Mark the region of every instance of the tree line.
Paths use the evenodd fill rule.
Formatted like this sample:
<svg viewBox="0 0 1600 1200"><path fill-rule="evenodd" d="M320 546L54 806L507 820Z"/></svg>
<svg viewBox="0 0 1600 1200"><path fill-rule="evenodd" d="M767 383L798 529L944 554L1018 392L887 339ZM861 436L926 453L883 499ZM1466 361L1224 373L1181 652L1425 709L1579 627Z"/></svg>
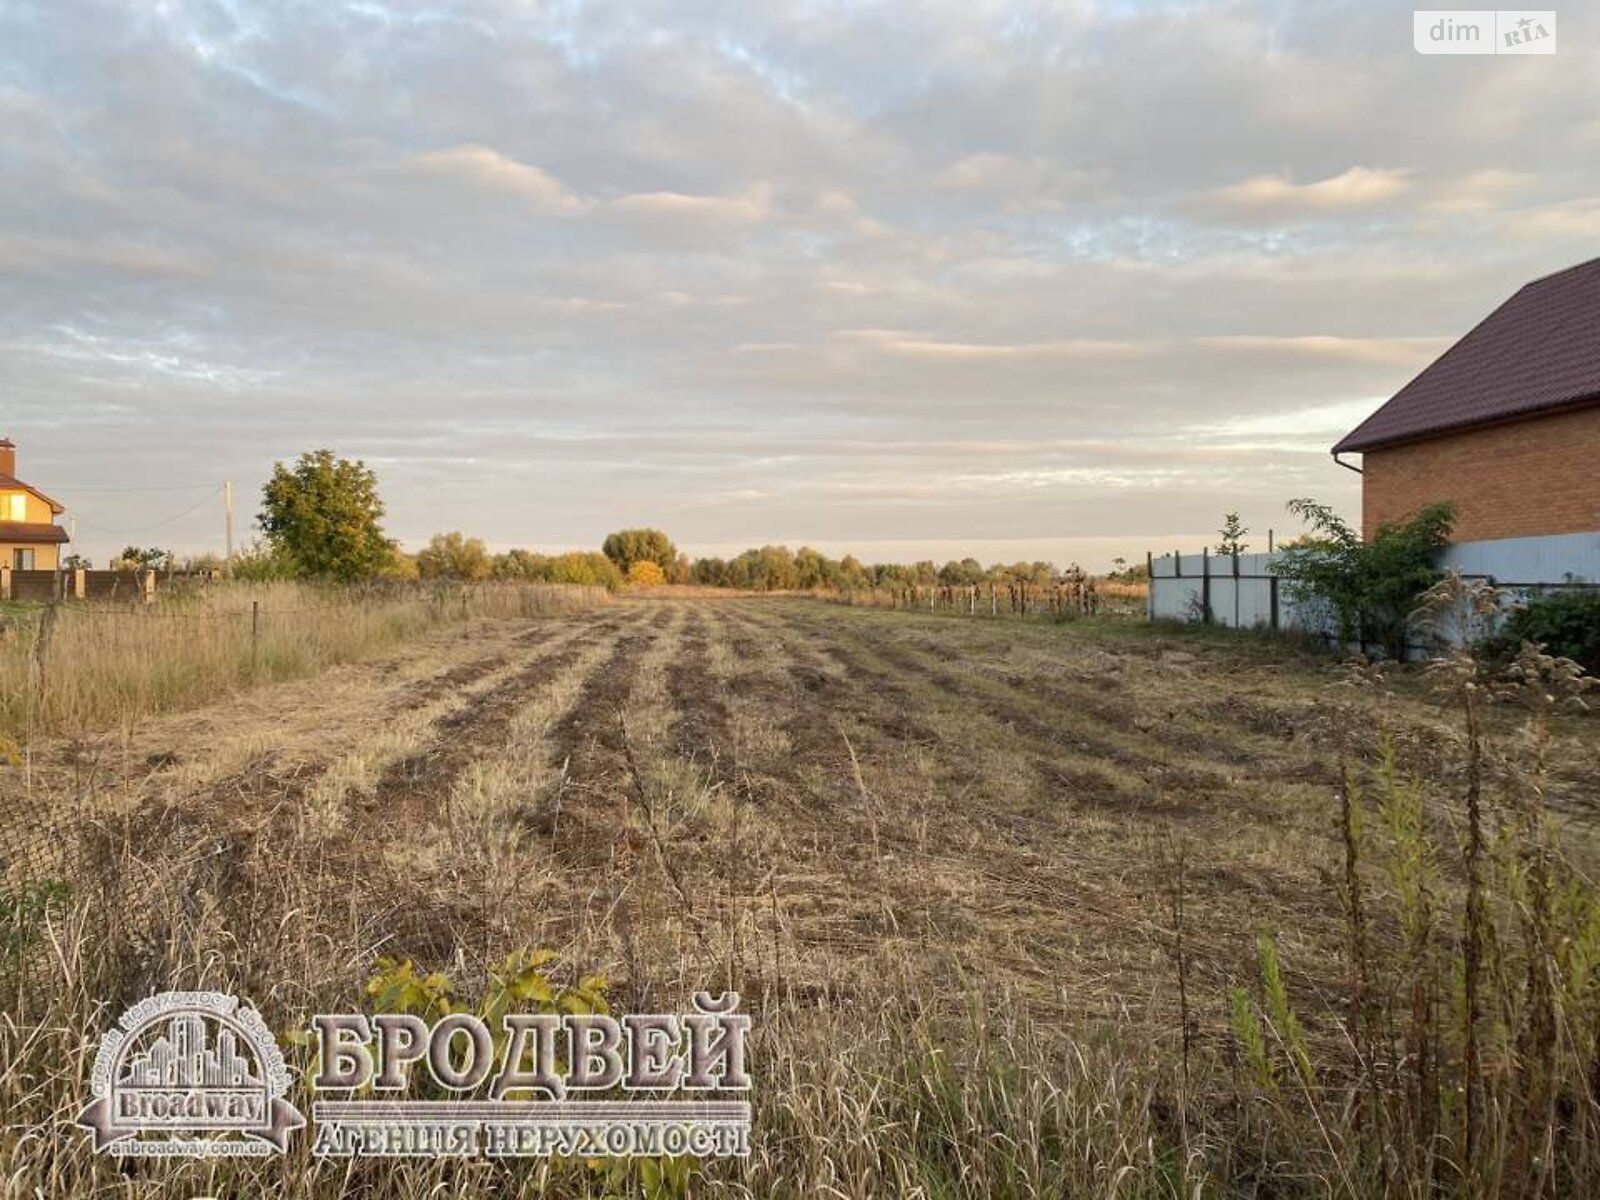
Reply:
<svg viewBox="0 0 1600 1200"><path fill-rule="evenodd" d="M678 584L757 591L1029 584L1046 585L1062 577L1053 564L1043 561L983 564L971 557L939 564L932 561L865 564L851 554L835 560L810 547L760 546L730 558L689 558L660 529L622 529L607 536L598 550L545 554L519 548L493 554L482 540L457 531L436 534L416 554L408 554L383 531L384 508L375 473L362 462L339 458L327 449L302 454L294 464L277 463L263 491L258 523L262 538L236 558L232 568L237 577L257 579L310 577L350 581L378 578L477 580L503 579L593 585L612 589Z"/></svg>

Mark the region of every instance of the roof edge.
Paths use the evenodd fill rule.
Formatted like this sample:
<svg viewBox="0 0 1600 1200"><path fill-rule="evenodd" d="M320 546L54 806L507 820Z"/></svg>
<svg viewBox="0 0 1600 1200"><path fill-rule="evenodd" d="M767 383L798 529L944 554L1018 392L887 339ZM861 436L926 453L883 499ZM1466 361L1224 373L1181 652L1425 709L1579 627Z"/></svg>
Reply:
<svg viewBox="0 0 1600 1200"><path fill-rule="evenodd" d="M1438 426L1397 437L1365 439L1359 437L1360 427L1352 431L1333 447L1331 453L1364 453L1434 439L1438 437L1478 429L1491 428L1581 409L1600 404L1600 390L1523 411L1480 420L1470 420Z"/></svg>
<svg viewBox="0 0 1600 1200"><path fill-rule="evenodd" d="M15 487L27 491L48 505L54 514L59 514L66 511L65 506L34 486L13 476L0 474L0 487Z"/></svg>

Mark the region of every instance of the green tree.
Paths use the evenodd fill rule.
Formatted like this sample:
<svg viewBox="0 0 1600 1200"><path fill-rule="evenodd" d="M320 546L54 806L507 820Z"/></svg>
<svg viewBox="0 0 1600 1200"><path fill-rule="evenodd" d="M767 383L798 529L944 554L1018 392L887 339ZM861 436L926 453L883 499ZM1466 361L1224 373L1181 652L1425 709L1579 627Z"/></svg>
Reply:
<svg viewBox="0 0 1600 1200"><path fill-rule="evenodd" d="M601 586L614 591L622 585L623 576L614 563L602 553L573 551L561 554L549 560L547 577L550 582Z"/></svg>
<svg viewBox="0 0 1600 1200"><path fill-rule="evenodd" d="M172 551L156 547L142 548L130 545L125 547L119 555L116 561L126 569L159 569L171 563L174 557Z"/></svg>
<svg viewBox="0 0 1600 1200"><path fill-rule="evenodd" d="M796 552L794 561L796 586L802 589L812 589L824 587L830 583L835 572L835 565L818 551L808 547L802 547Z"/></svg>
<svg viewBox="0 0 1600 1200"><path fill-rule="evenodd" d="M439 579L480 580L488 578L493 570L493 561L481 539L465 537L460 531L433 535L426 547L417 554L418 573L422 579Z"/></svg>
<svg viewBox="0 0 1600 1200"><path fill-rule="evenodd" d="M678 552L666 534L659 530L644 528L614 532L606 537L602 546L602 553L625 575L637 561L650 561L656 563L663 571L664 576L670 576L676 569Z"/></svg>
<svg viewBox="0 0 1600 1200"><path fill-rule="evenodd" d="M957 561L949 561L939 570L938 577L940 583L947 586L968 586L984 582L987 578L987 573L982 565L975 559L970 557Z"/></svg>
<svg viewBox="0 0 1600 1200"><path fill-rule="evenodd" d="M493 576L500 579L525 580L544 580L549 578L549 557L520 549L513 549L495 557L493 563Z"/></svg>
<svg viewBox="0 0 1600 1200"><path fill-rule="evenodd" d="M1448 502L1427 506L1403 522L1382 524L1369 541L1365 541L1327 506L1306 498L1290 501L1288 509L1311 525L1314 536L1281 552L1273 567L1297 603L1328 605L1342 641L1376 642L1397 659L1404 656L1409 620L1420 596L1441 576L1435 564L1440 552L1448 545L1454 510Z"/></svg>
<svg viewBox="0 0 1600 1200"><path fill-rule="evenodd" d="M1227 556L1243 554L1248 551L1248 543L1244 540L1250 531L1242 525L1238 512L1230 512L1225 515L1224 525L1219 532L1220 540L1215 551L1216 555Z"/></svg>
<svg viewBox="0 0 1600 1200"><path fill-rule="evenodd" d="M304 574L345 580L366 579L380 572L393 559L393 545L384 535L380 523L384 510L374 473L359 461L339 459L326 449L302 454L292 468L276 462L272 477L263 489L263 508L257 520L272 548L292 559Z"/></svg>

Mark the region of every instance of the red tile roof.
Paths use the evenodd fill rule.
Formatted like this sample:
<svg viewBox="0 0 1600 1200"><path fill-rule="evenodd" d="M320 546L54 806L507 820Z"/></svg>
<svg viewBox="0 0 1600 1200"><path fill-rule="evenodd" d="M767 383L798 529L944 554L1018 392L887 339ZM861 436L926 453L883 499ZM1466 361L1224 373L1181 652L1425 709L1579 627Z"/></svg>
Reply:
<svg viewBox="0 0 1600 1200"><path fill-rule="evenodd" d="M1478 425L1496 423L1557 409L1600 402L1600 262L1598 258L1526 284L1334 447L1334 453L1359 452Z"/></svg>
<svg viewBox="0 0 1600 1200"><path fill-rule="evenodd" d="M52 524L0 522L0 543L63 544L69 541L67 531L59 526Z"/></svg>

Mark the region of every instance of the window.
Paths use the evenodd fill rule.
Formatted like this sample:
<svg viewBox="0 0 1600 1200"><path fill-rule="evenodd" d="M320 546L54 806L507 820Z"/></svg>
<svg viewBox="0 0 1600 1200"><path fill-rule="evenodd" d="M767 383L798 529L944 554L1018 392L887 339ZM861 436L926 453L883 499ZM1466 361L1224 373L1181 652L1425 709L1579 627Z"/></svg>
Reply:
<svg viewBox="0 0 1600 1200"><path fill-rule="evenodd" d="M13 554L13 569L21 571L30 571L35 569L35 551L31 549L14 549Z"/></svg>
<svg viewBox="0 0 1600 1200"><path fill-rule="evenodd" d="M27 518L26 513L27 508L26 497L23 493L13 493L5 496L5 519L14 522L25 522Z"/></svg>

